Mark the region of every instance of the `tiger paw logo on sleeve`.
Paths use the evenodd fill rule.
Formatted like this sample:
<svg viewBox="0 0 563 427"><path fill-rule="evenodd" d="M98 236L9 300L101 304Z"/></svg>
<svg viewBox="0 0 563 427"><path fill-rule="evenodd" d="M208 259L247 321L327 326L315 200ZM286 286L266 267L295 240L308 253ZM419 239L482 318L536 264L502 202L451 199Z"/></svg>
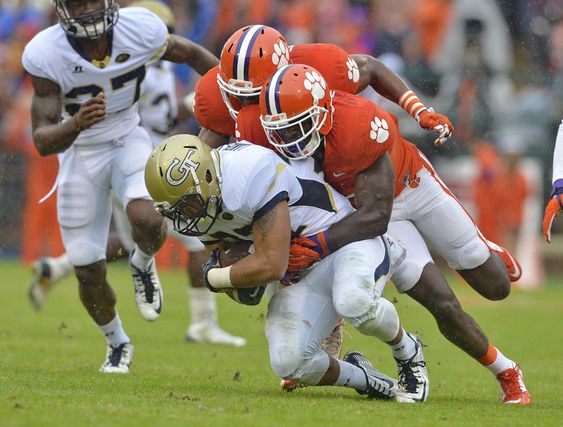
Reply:
<svg viewBox="0 0 563 427"><path fill-rule="evenodd" d="M377 143L382 143L386 142L390 135L388 129L389 129L388 124L385 119L381 119L376 116L371 122L371 128L370 135L371 139L376 140Z"/></svg>
<svg viewBox="0 0 563 427"><path fill-rule="evenodd" d="M346 63L348 70L348 79L354 82L355 83L359 81L360 74L359 71L357 64L353 58L349 57L348 58L346 62Z"/></svg>
<svg viewBox="0 0 563 427"><path fill-rule="evenodd" d="M324 98L326 89L326 83L323 77L322 77L315 71L311 72L306 72L306 78L304 82L304 87L311 92L312 96L317 100Z"/></svg>

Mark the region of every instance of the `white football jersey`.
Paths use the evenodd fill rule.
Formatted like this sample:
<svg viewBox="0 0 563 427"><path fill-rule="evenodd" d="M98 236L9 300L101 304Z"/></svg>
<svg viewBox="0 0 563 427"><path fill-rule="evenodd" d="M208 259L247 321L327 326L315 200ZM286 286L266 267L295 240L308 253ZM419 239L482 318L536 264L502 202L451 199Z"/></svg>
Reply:
<svg viewBox="0 0 563 427"><path fill-rule="evenodd" d="M106 110L109 117L81 132L74 145L92 145L119 139L133 130L139 123L137 104L141 94L141 85L146 75L147 67L162 56L166 49L168 38L168 31L162 20L145 8L124 8L119 11L119 19L110 34L111 47L106 58L102 61L89 61L82 56L75 41L67 35L58 24L41 31L26 45L22 58L23 67L32 75L50 80L60 85L63 107L62 116L64 120L78 111L81 103L103 91L106 97Z"/></svg>
<svg viewBox="0 0 563 427"><path fill-rule="evenodd" d="M267 213L282 200L288 200L291 226L293 234L309 236L325 230L354 211L348 200L322 180L322 175L314 172L314 159L299 160L289 164L271 150L245 142L226 145L218 149L220 155L222 179L221 189L222 199L222 210L207 235L200 238L205 244L220 241L235 242L243 240L252 241L252 223Z"/></svg>
<svg viewBox="0 0 563 427"><path fill-rule="evenodd" d="M175 78L173 70L173 65L168 61L158 61L148 68L146 75L141 87L141 96L139 104L139 112L141 119L141 125L147 129L155 132L164 135L168 132L177 116L178 112L177 107L177 101L175 89Z"/></svg>

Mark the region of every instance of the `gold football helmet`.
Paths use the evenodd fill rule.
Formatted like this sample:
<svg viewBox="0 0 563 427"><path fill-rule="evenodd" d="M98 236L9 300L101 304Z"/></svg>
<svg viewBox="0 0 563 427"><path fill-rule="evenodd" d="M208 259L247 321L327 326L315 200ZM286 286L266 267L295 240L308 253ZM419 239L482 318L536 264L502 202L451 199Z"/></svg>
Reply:
<svg viewBox="0 0 563 427"><path fill-rule="evenodd" d="M145 167L145 182L148 190L154 201L156 210L162 215L171 219L175 230L182 234L192 236L200 236L206 234L212 226L221 210L221 175L219 154L194 135L180 134L168 138L159 144L152 152Z"/></svg>
<svg viewBox="0 0 563 427"><path fill-rule="evenodd" d="M175 19L172 11L168 5L161 1L157 0L139 0L131 3L128 7L142 7L147 9L152 12L160 18L165 24L167 26L170 33L174 33L175 23Z"/></svg>

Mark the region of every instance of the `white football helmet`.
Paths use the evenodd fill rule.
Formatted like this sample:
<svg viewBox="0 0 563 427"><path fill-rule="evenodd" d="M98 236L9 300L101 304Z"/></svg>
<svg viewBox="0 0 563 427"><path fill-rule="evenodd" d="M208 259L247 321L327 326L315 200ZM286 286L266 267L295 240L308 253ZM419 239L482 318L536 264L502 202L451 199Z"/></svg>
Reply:
<svg viewBox="0 0 563 427"><path fill-rule="evenodd" d="M68 35L75 38L82 38L95 39L99 38L110 30L117 22L119 15L119 6L115 0L100 0L100 6L103 5L100 9L90 12L77 15L73 15L70 11L71 7L71 3L84 3L84 0L51 0L55 7L59 22L61 26Z"/></svg>

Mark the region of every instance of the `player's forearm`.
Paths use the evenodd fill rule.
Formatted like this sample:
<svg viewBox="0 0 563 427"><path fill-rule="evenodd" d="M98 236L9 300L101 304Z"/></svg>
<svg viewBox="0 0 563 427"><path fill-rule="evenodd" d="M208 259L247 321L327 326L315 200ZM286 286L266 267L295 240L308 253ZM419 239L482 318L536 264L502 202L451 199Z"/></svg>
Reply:
<svg viewBox="0 0 563 427"><path fill-rule="evenodd" d="M69 148L79 135L80 130L71 118L63 122L55 124L48 124L37 127L33 132L33 138L34 144L40 154L44 156L57 153L62 152Z"/></svg>
<svg viewBox="0 0 563 427"><path fill-rule="evenodd" d="M385 233L388 227L391 212L384 209L380 209L372 212L367 212L357 211L332 226L328 230L327 241L330 251L333 252L350 243L363 240L374 238Z"/></svg>
<svg viewBox="0 0 563 427"><path fill-rule="evenodd" d="M381 61L369 55L353 55L354 60L357 62L361 71L361 78L359 90L363 90L368 84L381 95L393 102L397 103L399 99L409 88L399 75L392 71Z"/></svg>
<svg viewBox="0 0 563 427"><path fill-rule="evenodd" d="M256 254L252 254L232 265L230 272L230 278L232 286L240 288L249 287L253 287L265 284L269 282L282 279L287 269L288 259L288 254L287 250L284 254L267 256Z"/></svg>
<svg viewBox="0 0 563 427"><path fill-rule="evenodd" d="M194 69L198 74L202 75L219 63L219 59L209 51L202 46L192 42L182 37L173 35L170 39L168 48L163 58L172 62L179 63L184 63Z"/></svg>
<svg viewBox="0 0 563 427"><path fill-rule="evenodd" d="M357 210L353 213L332 226L327 230L327 242L330 250L334 251L351 242L374 238L386 232L391 215L394 196L394 174L390 156L386 154L380 158L368 169L358 174L355 185L355 199Z"/></svg>

